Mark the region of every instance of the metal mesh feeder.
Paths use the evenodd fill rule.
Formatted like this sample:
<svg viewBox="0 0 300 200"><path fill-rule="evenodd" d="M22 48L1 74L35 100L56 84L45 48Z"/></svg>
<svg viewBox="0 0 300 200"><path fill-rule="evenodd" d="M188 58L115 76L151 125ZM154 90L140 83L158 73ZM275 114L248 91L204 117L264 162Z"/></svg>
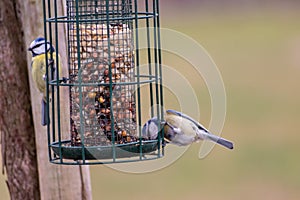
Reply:
<svg viewBox="0 0 300 200"><path fill-rule="evenodd" d="M152 108L151 116L155 114L158 118L163 119L161 108L163 103L161 81L161 56L159 36L159 9L158 0L151 1L125 0L66 0L67 16L58 16L56 0L50 5L49 1L44 1L45 38L52 44L56 44L55 49L59 54L59 28L67 27L67 51L68 77L60 77L47 83L48 87L53 88L52 93L48 94L49 116L51 123L48 127L49 153L51 162L59 164L92 164L139 161L159 158L163 156L162 142L163 138L159 137L155 140L145 140L141 138L141 131L143 111L142 107ZM67 88L69 93L70 115L69 134L62 132L60 106L61 97L60 93ZM145 40L147 44L146 54L140 53L139 45L141 40ZM140 74L141 60L146 61L147 73ZM146 34L139 34L140 28L147 29ZM141 91L141 87L148 87L147 93ZM68 134L69 140L64 136ZM155 104L157 109L152 109ZM51 69L46 73L52 73Z"/></svg>

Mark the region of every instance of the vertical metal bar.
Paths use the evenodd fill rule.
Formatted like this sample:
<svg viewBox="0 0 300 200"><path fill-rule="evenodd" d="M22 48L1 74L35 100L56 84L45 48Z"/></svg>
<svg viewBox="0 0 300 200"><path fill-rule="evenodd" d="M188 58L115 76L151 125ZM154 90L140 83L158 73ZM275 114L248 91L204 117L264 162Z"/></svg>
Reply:
<svg viewBox="0 0 300 200"><path fill-rule="evenodd" d="M116 159L116 155L115 138L114 122L113 109L113 101L112 94L113 90L112 85L113 87L112 78L112 73L111 60L110 41L110 32L109 25L110 27L109 3L111 1L107 0L106 1L106 19L107 31L108 47L108 51L109 69L109 86L110 104L110 115L111 123L112 145L113 161L114 163Z"/></svg>
<svg viewBox="0 0 300 200"><path fill-rule="evenodd" d="M134 5L135 26L135 50L136 56L135 54L136 60L136 69L137 75L136 73L137 79L137 96L138 118L138 124L137 124L139 131L140 134L141 132L141 101L140 82L140 62L139 58L140 54L139 49L139 33L138 27L139 29L138 20L138 3L137 5L138 0L135 0ZM143 154L142 152L141 137L139 141L140 143L140 147L139 151L140 155L140 159L142 159Z"/></svg>
<svg viewBox="0 0 300 200"><path fill-rule="evenodd" d="M48 56L50 55L50 60L54 61L53 60L53 53L50 51L49 55L46 53L46 74L46 80L47 84L46 85L48 90L47 91L47 111L48 113L47 120L49 123L49 109L49 74L51 73L50 77L53 77L53 72L52 67L49 73L49 69ZM51 117L52 133L53 141L54 143L56 139L55 132L55 112L55 108L53 102L52 103L52 119ZM52 27L50 22L47 24L49 25L48 29L49 33L49 41L52 48ZM48 19L50 19L52 15L51 14L51 2L52 1L48 0ZM51 96L51 98L54 99L54 94L52 91ZM52 84L51 86L51 91L55 90L54 89L54 87ZM50 126L49 124L48 126Z"/></svg>
<svg viewBox="0 0 300 200"><path fill-rule="evenodd" d="M61 163L63 162L62 157L61 137L60 116L60 92L59 75L59 71L61 66L60 65L59 55L58 40L58 27L57 16L58 18L57 11L57 0L55 0L54 3L54 16L55 20L54 24L55 28L55 36L56 58L55 56L56 69L55 73L56 73L54 77L56 77L56 89L57 95L56 95L57 115L57 130L58 134L59 150L60 161ZM55 102L53 98L52 104L55 104ZM54 93L54 89L52 92Z"/></svg>
<svg viewBox="0 0 300 200"><path fill-rule="evenodd" d="M154 37L154 54L155 72L155 88L156 100L156 104L159 105L160 105L159 91L159 82L158 63L158 59L157 40L157 21L156 14L157 16L156 9L156 2L157 1L153 0L153 21L154 31L153 30ZM160 131L160 134L158 134L158 157L160 157L161 151L160 145L161 143L162 138L161 137L161 124L159 123L158 127ZM159 106L157 106L156 110L157 114L157 117L158 121L161 121L161 117L160 110Z"/></svg>
<svg viewBox="0 0 300 200"><path fill-rule="evenodd" d="M44 27L44 35L46 42L47 40L47 21L46 12L47 14L46 5L46 0L43 0L42 5L43 3L43 11ZM51 138L50 127L48 123L47 128L48 145L48 152L49 160L50 162L54 159L52 157L50 144ZM46 82L46 97L48 103L49 101L49 97L48 82ZM45 57L46 66L49 66L48 65L47 53ZM48 68L46 67L46 76L48 76ZM47 46L46 44L45 51L47 51ZM48 105L46 109L48 109L49 111Z"/></svg>
<svg viewBox="0 0 300 200"><path fill-rule="evenodd" d="M152 80L152 68L151 51L151 42L149 26L150 26L149 22L149 18L147 17L146 20L147 39L147 44L148 62L148 67L149 79ZM153 96L153 85L151 81L149 84L150 97L151 115L151 119L154 115L154 111L153 104L154 103ZM148 0L145 0L145 4L146 16L148 17L149 7L148 3L149 4Z"/></svg>
<svg viewBox="0 0 300 200"><path fill-rule="evenodd" d="M51 94L51 98L53 101L54 97L54 92L49 93L49 87L51 87L51 91L54 91L54 86L52 85L49 86L49 77L53 77L54 77L52 63L49 67L49 54L50 56L50 60L53 61L53 52L51 51L48 53L47 51L46 56L47 57L46 64L48 72L48 73L46 76L47 87L48 91L47 93L48 97L47 102L47 114L48 112L47 120L49 123L50 119L50 115L49 117L50 111L50 99L49 95ZM52 125L52 135L53 141L51 142L55 142L56 140L55 118L55 106L52 100L51 106L52 104L51 111L52 115L51 116L51 120L50 124ZM52 26L51 22L48 22L49 28L48 26L49 36L49 40L51 48L53 45L52 39L53 41L52 34ZM52 16L51 11L51 2L52 1L48 0L48 18L49 20ZM48 125L49 127L51 126L49 125ZM51 68L49 68L50 66ZM50 69L50 71L48 70ZM50 76L49 75L50 73Z"/></svg>
<svg viewBox="0 0 300 200"><path fill-rule="evenodd" d="M81 73L82 71L81 67L80 50L80 42L79 21L79 10L78 0L74 0L76 1L75 6L76 18L76 22L77 48L78 69L78 76L79 86L78 84L79 90L79 102L80 120L80 128L81 144L82 156L83 164L85 164L85 150L84 131L84 127L83 118L84 118L82 110L83 105L82 94L82 77Z"/></svg>
<svg viewBox="0 0 300 200"><path fill-rule="evenodd" d="M98 15L98 10L97 12L98 6L98 1L96 0L94 0L94 5L95 3L94 10L95 16L97 19Z"/></svg>
<svg viewBox="0 0 300 200"><path fill-rule="evenodd" d="M121 7L121 13L122 19L122 23L124 23L124 19L126 12L125 13L126 7L126 6L130 6L126 4L125 1L126 0L122 0Z"/></svg>
<svg viewBox="0 0 300 200"><path fill-rule="evenodd" d="M157 4L156 9L157 9L156 14L157 12L157 37L158 53L158 62L159 66L160 88L160 93L161 113L165 112L163 110L163 92L162 75L162 55L161 48L160 31L160 21L159 4L159 0L156 0ZM162 114L162 120L164 119Z"/></svg>
<svg viewBox="0 0 300 200"><path fill-rule="evenodd" d="M153 25L154 29L153 27L154 47L154 55L155 71L155 76L156 80L155 82L156 98L156 104L159 105L159 98L157 94L158 94L158 64L157 47L157 29L156 14L156 5L154 0L153 1ZM160 117L159 113L160 111L158 107L157 108L157 116ZM160 118L157 119L160 120Z"/></svg>
<svg viewBox="0 0 300 200"><path fill-rule="evenodd" d="M156 0L157 18L157 34L158 52L158 58L159 70L159 74L160 82L159 80L160 88L160 99L161 117L160 115L162 122L164 119L164 110L163 91L162 73L162 54L161 50L160 29L160 19L159 4L159 0ZM164 143L164 130L162 130L162 143ZM164 147L162 150L162 155L164 155Z"/></svg>
<svg viewBox="0 0 300 200"><path fill-rule="evenodd" d="M70 42L71 38L70 37L71 23L69 22L67 22L67 46L68 44L67 54L68 72L69 76L71 73L71 55L70 46L71 46ZM67 20L71 20L71 14L70 9L73 7L69 5L71 4L72 5L68 0L66 2L67 5L66 6ZM71 90L72 86L69 86L69 93L70 111L70 116L72 116L72 107L73 109L72 102L72 94ZM72 131L72 119L70 119L70 125L69 123L71 135ZM72 143L72 137L71 139L71 145ZM73 84L73 81L72 82Z"/></svg>

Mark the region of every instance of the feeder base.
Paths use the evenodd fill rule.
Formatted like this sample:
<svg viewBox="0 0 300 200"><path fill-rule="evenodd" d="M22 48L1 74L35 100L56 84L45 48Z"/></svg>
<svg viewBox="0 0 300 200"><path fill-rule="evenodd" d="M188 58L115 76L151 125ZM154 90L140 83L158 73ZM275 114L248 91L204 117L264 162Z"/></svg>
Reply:
<svg viewBox="0 0 300 200"><path fill-rule="evenodd" d="M93 160L110 159L123 158L136 157L142 155L148 154L157 150L158 148L158 144L156 140L146 141L142 141L142 145L138 142L129 143L125 144L117 144L113 146L112 145L108 146L93 146L87 147L75 146L71 146L71 140L63 141L59 146L59 142L55 142L50 145L55 154L60 157L60 155L63 159L82 160Z"/></svg>

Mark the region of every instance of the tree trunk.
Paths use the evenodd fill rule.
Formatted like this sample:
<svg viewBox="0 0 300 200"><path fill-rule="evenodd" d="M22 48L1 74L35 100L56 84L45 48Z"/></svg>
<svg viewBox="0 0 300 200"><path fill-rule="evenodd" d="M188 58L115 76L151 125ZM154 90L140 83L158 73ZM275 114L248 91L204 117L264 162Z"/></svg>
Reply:
<svg viewBox="0 0 300 200"><path fill-rule="evenodd" d="M34 129L31 108L27 68L26 49L24 44L22 26L20 18L20 7L16 1L11 1L1 0L0 5L0 67L0 125L2 153L3 164L6 170L7 176L7 183L11 199L40 199L38 177L38 173Z"/></svg>
<svg viewBox="0 0 300 200"><path fill-rule="evenodd" d="M47 134L46 128L40 125L40 104L41 96L34 85L28 71L30 70L31 56L26 50L31 41L44 33L43 24L42 1L38 0L0 0L0 78L0 130L2 142L2 152L3 166L6 170L8 187L12 199L91 199L91 189L89 173L89 168L86 166L65 166L50 164L48 157ZM66 120L69 115L67 101L65 108L62 107L62 114ZM65 45L65 35L64 30L60 30L60 45ZM57 1L62 14L65 0ZM62 131L68 133L69 124L66 123ZM66 59L62 55L64 64L66 66ZM59 54L64 55L63 50ZM66 99L69 99L65 93Z"/></svg>

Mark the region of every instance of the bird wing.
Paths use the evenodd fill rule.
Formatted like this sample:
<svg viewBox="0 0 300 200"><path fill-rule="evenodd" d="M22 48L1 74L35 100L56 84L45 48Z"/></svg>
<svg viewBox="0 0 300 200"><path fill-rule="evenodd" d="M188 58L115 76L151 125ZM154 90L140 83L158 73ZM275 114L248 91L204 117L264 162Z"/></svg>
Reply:
<svg viewBox="0 0 300 200"><path fill-rule="evenodd" d="M40 92L43 93L45 92L45 81L43 77L45 74L46 69L45 68L45 64L44 62L45 58L44 54L33 57L33 60L31 64L31 70L32 76L35 81L37 87Z"/></svg>
<svg viewBox="0 0 300 200"><path fill-rule="evenodd" d="M203 125L196 121L192 118L187 115L182 113L175 110L172 110L170 109L166 111L167 114L171 114L179 116L190 121L194 124L200 129L206 131L204 132L210 133Z"/></svg>
<svg viewBox="0 0 300 200"><path fill-rule="evenodd" d="M174 115L179 116L190 121L195 125L196 125L198 129L202 130L206 133L202 133L200 134L205 134L208 139L209 139L228 148L231 149L233 149L233 143L225 139L218 136L212 134L202 125L201 124L190 117L180 112L173 110L166 110L167 114L171 114Z"/></svg>

